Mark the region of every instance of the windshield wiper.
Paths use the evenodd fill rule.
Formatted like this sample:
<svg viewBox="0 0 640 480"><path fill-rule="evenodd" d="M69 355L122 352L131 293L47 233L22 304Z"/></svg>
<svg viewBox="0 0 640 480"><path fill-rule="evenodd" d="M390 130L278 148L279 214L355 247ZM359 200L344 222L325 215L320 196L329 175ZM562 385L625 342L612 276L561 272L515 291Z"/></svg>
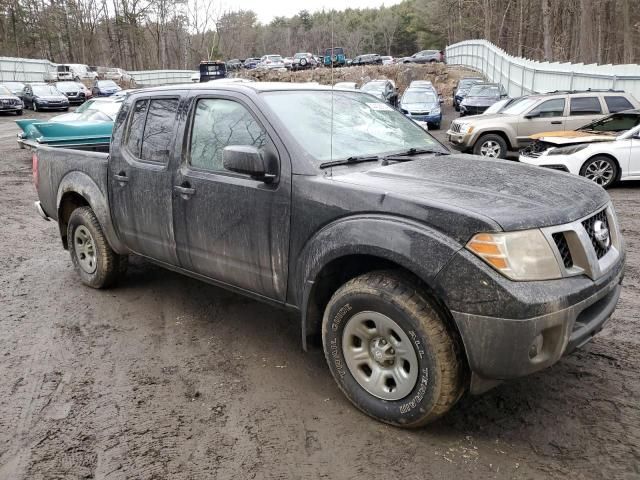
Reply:
<svg viewBox="0 0 640 480"><path fill-rule="evenodd" d="M320 169L336 166L353 164L371 161L377 161L381 158L376 155L371 156L352 156L345 159L330 161L321 163L319 166Z"/></svg>
<svg viewBox="0 0 640 480"><path fill-rule="evenodd" d="M406 158L409 157L424 154L444 155L448 155L448 152L436 151L437 150L423 149L411 148L407 150L402 152L390 154L383 157L383 160L406 161L411 160L411 158Z"/></svg>

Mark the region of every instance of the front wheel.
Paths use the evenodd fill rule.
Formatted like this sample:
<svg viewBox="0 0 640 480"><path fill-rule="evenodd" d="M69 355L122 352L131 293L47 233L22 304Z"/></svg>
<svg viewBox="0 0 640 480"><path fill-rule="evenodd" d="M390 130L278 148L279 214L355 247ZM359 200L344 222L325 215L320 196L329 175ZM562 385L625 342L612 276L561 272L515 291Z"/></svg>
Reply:
<svg viewBox="0 0 640 480"><path fill-rule="evenodd" d="M449 328L442 312L409 278L393 271L379 271L365 274L346 283L332 297L325 311L322 332L325 356L332 374L342 391L355 406L368 415L389 424L405 427L417 427L430 423L446 413L458 401L464 390L464 362L456 335Z"/></svg>
<svg viewBox="0 0 640 480"><path fill-rule="evenodd" d="M73 211L68 221L67 238L70 255L75 269L84 284L93 288L106 288L114 284L120 275L126 271L127 257L117 254L112 250L105 237L101 227L94 213L90 207L80 207Z"/></svg>
<svg viewBox="0 0 640 480"><path fill-rule="evenodd" d="M23 115L23 110L21 109L16 111L16 115L19 116Z"/></svg>
<svg viewBox="0 0 640 480"><path fill-rule="evenodd" d="M37 105L35 101L32 104L33 111L35 112L39 111L37 109Z"/></svg>
<svg viewBox="0 0 640 480"><path fill-rule="evenodd" d="M508 147L506 141L501 136L493 134L488 134L480 137L476 142L473 149L474 154L491 158L506 158Z"/></svg>
<svg viewBox="0 0 640 480"><path fill-rule="evenodd" d="M607 156L596 156L586 161L580 171L580 175L590 180L604 188L608 188L614 184L618 177L619 171L617 163Z"/></svg>

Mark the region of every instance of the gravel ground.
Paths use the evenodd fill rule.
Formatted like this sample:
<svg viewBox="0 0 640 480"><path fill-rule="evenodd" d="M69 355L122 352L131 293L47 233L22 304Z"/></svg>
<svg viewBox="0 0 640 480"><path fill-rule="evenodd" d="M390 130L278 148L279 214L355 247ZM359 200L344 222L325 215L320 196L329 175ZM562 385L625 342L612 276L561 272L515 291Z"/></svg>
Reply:
<svg viewBox="0 0 640 480"><path fill-rule="evenodd" d="M16 148L14 116L0 117L0 457L0 479L37 479L372 478L609 478L636 479L640 477L640 357L638 325L640 314L640 183L631 181L611 191L627 242L628 260L624 291L613 319L591 343L547 370L527 378L507 383L479 397L465 397L449 415L429 428L407 432L375 422L351 407L331 379L321 351L301 352L297 322L283 312L134 259L125 281L111 291L96 291L82 286L74 273L67 252L61 248L56 224L39 219L32 206L36 194L32 185L30 153Z"/></svg>

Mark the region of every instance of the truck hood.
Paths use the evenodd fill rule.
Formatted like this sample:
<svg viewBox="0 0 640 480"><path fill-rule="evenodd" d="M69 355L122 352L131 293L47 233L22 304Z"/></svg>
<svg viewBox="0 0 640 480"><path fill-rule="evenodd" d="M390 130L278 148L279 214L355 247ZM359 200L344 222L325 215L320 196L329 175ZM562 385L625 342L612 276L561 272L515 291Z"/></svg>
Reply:
<svg viewBox="0 0 640 480"><path fill-rule="evenodd" d="M571 222L593 213L609 201L609 196L602 188L584 178L552 170L505 160L486 159L478 156L461 154L423 157L412 161L341 175L334 175L333 180L380 191L384 197L395 197L404 202L415 202L433 211L450 211L447 223L452 224L469 214L479 219L491 220L505 231L552 226ZM430 221L424 218L416 218L420 221Z"/></svg>

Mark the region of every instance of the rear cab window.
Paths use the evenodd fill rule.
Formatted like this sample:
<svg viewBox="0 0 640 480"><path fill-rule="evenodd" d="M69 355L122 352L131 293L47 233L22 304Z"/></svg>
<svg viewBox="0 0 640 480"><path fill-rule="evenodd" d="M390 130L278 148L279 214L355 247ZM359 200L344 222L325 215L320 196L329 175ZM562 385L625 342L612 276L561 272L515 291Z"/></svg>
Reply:
<svg viewBox="0 0 640 480"><path fill-rule="evenodd" d="M599 99L594 96L590 97L574 97L570 99L570 115L572 116L581 115L602 114L602 108Z"/></svg>
<svg viewBox="0 0 640 480"><path fill-rule="evenodd" d="M167 164L170 157L170 148L173 137L172 133L176 122L176 116L179 102L178 98L148 98L135 101L128 128L127 137L125 144L128 151L137 159L148 162Z"/></svg>
<svg viewBox="0 0 640 480"><path fill-rule="evenodd" d="M604 99L608 109L610 113L615 113L626 110L633 109L633 105L630 103L628 99L623 96L605 96Z"/></svg>

